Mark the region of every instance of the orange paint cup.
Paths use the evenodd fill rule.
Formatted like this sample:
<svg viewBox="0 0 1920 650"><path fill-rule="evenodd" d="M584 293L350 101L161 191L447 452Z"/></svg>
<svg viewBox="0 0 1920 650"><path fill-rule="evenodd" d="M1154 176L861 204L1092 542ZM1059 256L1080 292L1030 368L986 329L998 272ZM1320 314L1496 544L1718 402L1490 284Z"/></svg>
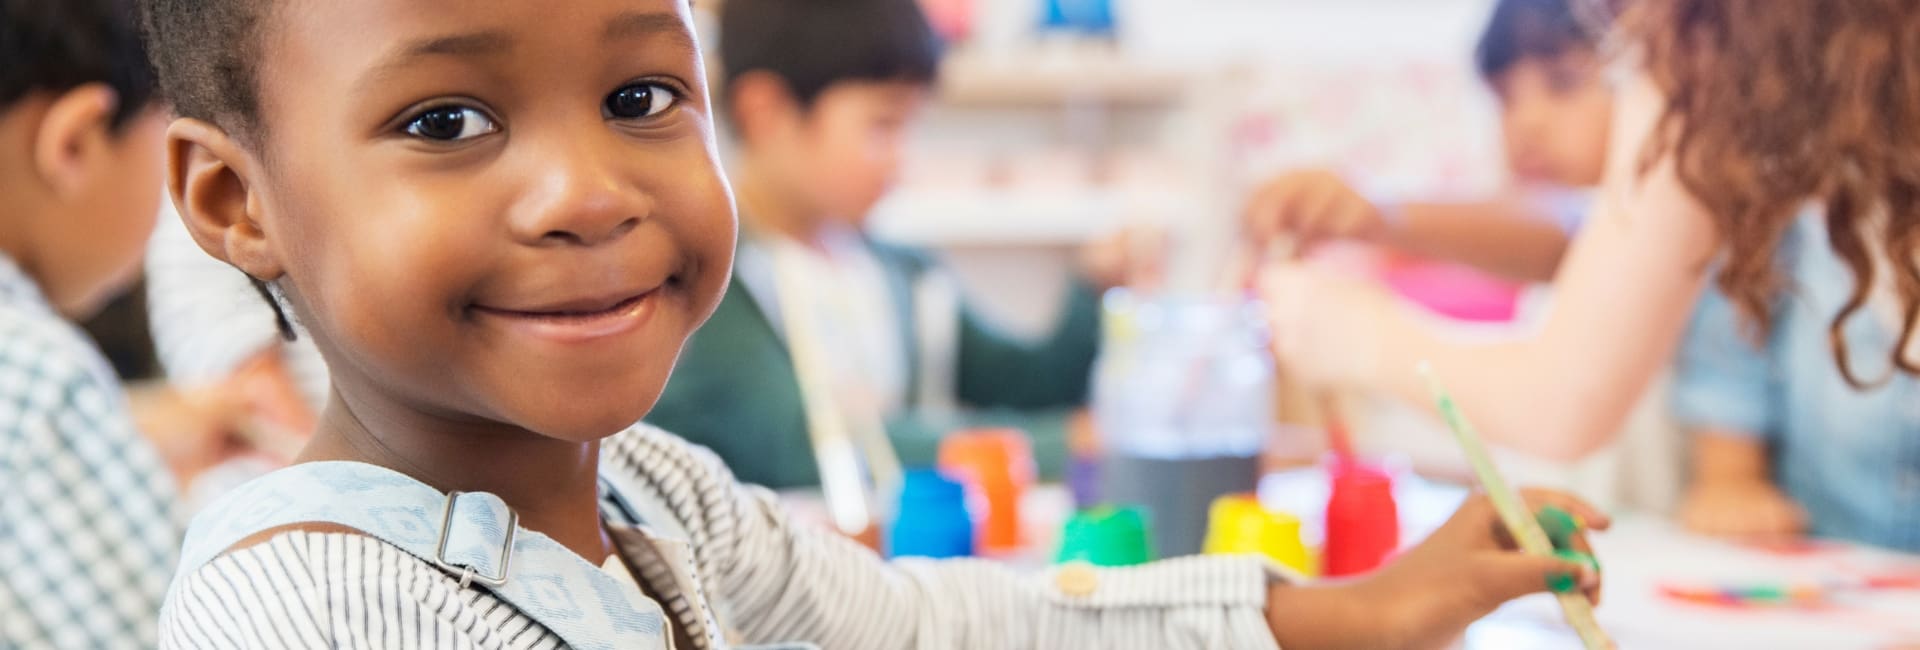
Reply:
<svg viewBox="0 0 1920 650"><path fill-rule="evenodd" d="M1026 433L1013 429L984 429L954 432L942 441L938 461L939 468L962 481L968 488L976 519L977 547L984 555L1018 550L1023 544L1020 502L1026 490L1035 480L1037 471Z"/></svg>

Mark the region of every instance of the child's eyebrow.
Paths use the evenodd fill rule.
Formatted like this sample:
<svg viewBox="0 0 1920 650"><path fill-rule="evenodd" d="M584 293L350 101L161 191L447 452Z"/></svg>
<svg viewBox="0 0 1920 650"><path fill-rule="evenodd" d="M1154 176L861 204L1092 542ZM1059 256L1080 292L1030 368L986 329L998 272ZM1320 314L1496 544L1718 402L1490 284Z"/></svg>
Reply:
<svg viewBox="0 0 1920 650"><path fill-rule="evenodd" d="M416 59L437 56L466 57L502 53L513 48L513 39L503 32L492 31L439 36L416 40L399 49L397 54L389 57L378 67L384 68L402 65Z"/></svg>
<svg viewBox="0 0 1920 650"><path fill-rule="evenodd" d="M510 35L500 31L482 31L476 32L442 35L414 40L392 50L391 54L383 55L361 80L361 86L376 85L384 78L422 59L440 57L469 58L506 53L513 49L514 41Z"/></svg>
<svg viewBox="0 0 1920 650"><path fill-rule="evenodd" d="M675 42L673 44L691 50L696 47L686 24L680 17L672 13L658 12L643 13L637 12L627 12L615 16L608 21L602 33L602 42L609 43L616 41L652 37L665 37Z"/></svg>

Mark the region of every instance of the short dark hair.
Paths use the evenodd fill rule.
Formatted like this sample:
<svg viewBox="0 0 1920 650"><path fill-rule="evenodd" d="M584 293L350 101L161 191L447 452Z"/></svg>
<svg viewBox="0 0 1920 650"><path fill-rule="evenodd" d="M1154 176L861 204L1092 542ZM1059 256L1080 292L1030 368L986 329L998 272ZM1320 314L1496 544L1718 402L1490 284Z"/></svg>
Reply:
<svg viewBox="0 0 1920 650"><path fill-rule="evenodd" d="M1483 79L1492 81L1523 60L1555 58L1574 51L1596 49L1605 24L1591 24L1608 20L1606 3L1592 0L1498 0L1475 49L1475 64ZM1593 8L1585 16L1575 4L1586 2Z"/></svg>
<svg viewBox="0 0 1920 650"><path fill-rule="evenodd" d="M119 100L111 125L118 129L153 104L156 99L156 83L134 20L131 0L0 0L0 63L0 107L11 107L34 92L63 92L89 83L104 83L115 91Z"/></svg>
<svg viewBox="0 0 1920 650"><path fill-rule="evenodd" d="M270 3L264 0L140 0L140 26L152 50L152 66L178 115L213 123L243 141L259 135L261 127L255 63L259 58L259 25ZM252 286L272 308L279 333L288 342L297 338L291 322L268 283L249 276Z"/></svg>
<svg viewBox="0 0 1920 650"><path fill-rule="evenodd" d="M207 121L240 136L252 135L259 125L255 67L260 37L257 26L268 3L261 0L140 0L140 23L151 49L152 61L160 82L179 115Z"/></svg>
<svg viewBox="0 0 1920 650"><path fill-rule="evenodd" d="M725 94L739 77L753 71L768 71L783 80L801 106L809 106L828 87L841 81L902 81L930 83L936 78L941 45L916 0L724 0L720 10L720 51L723 79L720 91Z"/></svg>

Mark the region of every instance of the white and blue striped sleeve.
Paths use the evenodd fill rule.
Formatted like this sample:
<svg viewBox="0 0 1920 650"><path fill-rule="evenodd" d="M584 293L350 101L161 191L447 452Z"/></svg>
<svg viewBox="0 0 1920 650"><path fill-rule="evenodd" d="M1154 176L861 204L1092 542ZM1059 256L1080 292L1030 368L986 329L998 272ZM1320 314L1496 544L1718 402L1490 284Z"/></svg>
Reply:
<svg viewBox="0 0 1920 650"><path fill-rule="evenodd" d="M1277 647L1264 612L1270 581L1281 578L1265 561L1249 557L1193 557L1128 568L1090 571L1082 567L1026 575L989 561L881 560L866 548L832 532L790 523L768 490L738 485L716 456L664 432L641 427L608 441L609 458L630 468L673 515L690 540L698 568L725 617L752 642L805 639L829 648L913 648L921 650L976 648L1270 649Z"/></svg>

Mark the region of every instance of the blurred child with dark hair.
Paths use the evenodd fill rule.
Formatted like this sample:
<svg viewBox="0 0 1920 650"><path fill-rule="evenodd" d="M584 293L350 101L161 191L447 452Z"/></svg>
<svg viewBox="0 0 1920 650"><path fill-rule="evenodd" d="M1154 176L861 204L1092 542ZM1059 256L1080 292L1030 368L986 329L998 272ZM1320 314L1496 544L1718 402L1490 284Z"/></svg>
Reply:
<svg viewBox="0 0 1920 650"><path fill-rule="evenodd" d="M1474 50L1476 69L1498 97L1507 164L1517 186L1498 198L1480 201L1383 201L1368 197L1335 172L1307 169L1281 174L1256 191L1244 214L1249 233L1259 242L1284 232L1310 243L1336 238L1370 241L1425 256L1462 262L1511 279L1538 282L1551 280L1586 207L1584 192L1601 182L1612 112L1613 93L1603 69L1598 40L1606 27L1604 15L1585 16L1578 9L1579 0L1499 0Z"/></svg>
<svg viewBox="0 0 1920 650"><path fill-rule="evenodd" d="M808 2L731 0L720 8L721 78L716 93L736 131L738 148L730 173L741 211L742 233L734 277L714 318L692 338L663 397L647 420L715 450L742 480L776 487L820 485L808 410L831 409L847 427L887 441L907 465L932 465L940 437L953 430L986 426L1028 431L1042 472L1057 475L1065 459L1071 414L1084 404L1099 336L1099 291L1121 282L1129 265L1150 266L1153 260L1127 254L1145 233L1123 233L1092 244L1052 333L1039 342L1022 341L999 331L967 305L951 275L927 252L879 242L865 232L867 218L898 176L909 131L933 88L940 46L916 3L894 0ZM733 402L734 408L712 408L719 399Z"/></svg>
<svg viewBox="0 0 1920 650"><path fill-rule="evenodd" d="M102 355L70 321L86 318L132 281L158 208L164 164L160 148L166 116L134 22L132 4L122 0L0 0L0 124L0 194L8 199L0 210L0 646L19 650L149 648L156 644L156 616L175 560L180 531L173 517L175 489L159 452L137 433L119 384Z"/></svg>

